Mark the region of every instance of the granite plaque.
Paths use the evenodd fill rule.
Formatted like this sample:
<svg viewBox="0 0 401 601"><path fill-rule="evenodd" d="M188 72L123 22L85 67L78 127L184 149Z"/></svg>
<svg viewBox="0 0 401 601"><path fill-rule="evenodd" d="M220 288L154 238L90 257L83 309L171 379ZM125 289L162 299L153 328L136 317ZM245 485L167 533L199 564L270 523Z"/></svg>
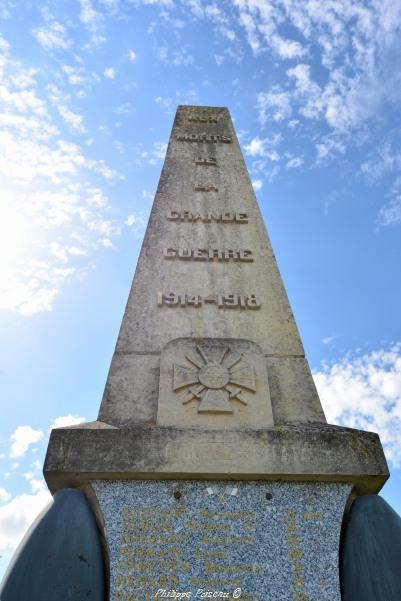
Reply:
<svg viewBox="0 0 401 601"><path fill-rule="evenodd" d="M155 599L195 599L220 598L259 601L341 601L338 574L338 552L341 523L345 505L351 486L344 484L258 482L171 481L94 481L93 485L103 514L110 556L110 601L149 601Z"/></svg>

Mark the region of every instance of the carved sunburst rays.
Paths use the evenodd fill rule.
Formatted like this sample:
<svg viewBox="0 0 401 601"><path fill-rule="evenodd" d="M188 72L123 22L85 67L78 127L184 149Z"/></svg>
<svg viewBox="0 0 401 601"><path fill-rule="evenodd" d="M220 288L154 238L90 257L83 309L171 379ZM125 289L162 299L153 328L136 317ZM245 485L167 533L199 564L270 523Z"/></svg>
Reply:
<svg viewBox="0 0 401 601"><path fill-rule="evenodd" d="M247 406L247 401L242 395L244 389L252 392L256 392L255 372L253 367L245 361L242 354L233 354L228 346L222 350L220 357L216 360L209 359L204 351L200 346L196 345L197 356L188 354L184 357L192 367L173 364L173 390L177 391L187 388L187 395L182 402L186 404L194 400L199 401L198 413L230 413L234 411L229 401L236 400Z"/></svg>

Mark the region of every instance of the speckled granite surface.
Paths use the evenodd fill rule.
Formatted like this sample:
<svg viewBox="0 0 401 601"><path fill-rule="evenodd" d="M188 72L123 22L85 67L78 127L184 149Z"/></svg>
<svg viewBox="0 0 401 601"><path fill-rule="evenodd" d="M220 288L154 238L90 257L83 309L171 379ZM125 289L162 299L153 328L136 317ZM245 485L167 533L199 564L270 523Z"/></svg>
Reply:
<svg viewBox="0 0 401 601"><path fill-rule="evenodd" d="M222 598L263 601L340 601L338 574L338 550L342 515L350 489L349 485L316 483L171 481L95 481L93 485L104 517L110 554L110 600L138 601L168 598L185 599ZM207 596L208 591L216 596Z"/></svg>

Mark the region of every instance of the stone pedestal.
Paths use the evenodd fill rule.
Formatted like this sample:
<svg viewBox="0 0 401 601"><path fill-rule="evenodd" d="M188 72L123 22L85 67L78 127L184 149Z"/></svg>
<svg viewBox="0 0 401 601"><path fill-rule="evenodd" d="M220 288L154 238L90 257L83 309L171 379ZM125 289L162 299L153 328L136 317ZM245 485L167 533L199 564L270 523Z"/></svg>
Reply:
<svg viewBox="0 0 401 601"><path fill-rule="evenodd" d="M340 601L338 558L340 532L344 508L351 489L348 484L316 483L217 481L121 481L106 480L92 482L105 522L105 529L109 551L110 573L110 601L141 601L167 598L196 599L221 598L260 601Z"/></svg>

